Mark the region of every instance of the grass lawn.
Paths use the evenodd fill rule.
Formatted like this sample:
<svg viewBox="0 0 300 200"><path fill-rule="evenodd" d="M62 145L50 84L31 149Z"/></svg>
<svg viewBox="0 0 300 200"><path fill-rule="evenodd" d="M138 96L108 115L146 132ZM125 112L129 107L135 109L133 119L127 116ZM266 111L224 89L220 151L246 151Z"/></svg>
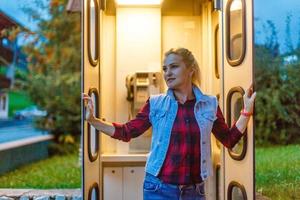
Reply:
<svg viewBox="0 0 300 200"><path fill-rule="evenodd" d="M0 177L0 188L29 188L44 189L67 188L81 188L81 170L78 164L78 154L71 154L73 155L58 156L54 156L44 160L31 164L21 167L16 170L1 176Z"/></svg>
<svg viewBox="0 0 300 200"><path fill-rule="evenodd" d="M269 197L275 200L300 200L300 145L289 145L287 146L278 146L262 148L256 148L256 190L264 195Z"/></svg>
<svg viewBox="0 0 300 200"><path fill-rule="evenodd" d="M256 190L264 195L269 197L274 200L295 200L300 199L300 145L291 145L287 146L281 146L262 148L256 148ZM38 188L42 189L65 188L81 188L81 170L78 164L78 154L71 154L73 155L58 156L54 156L44 160L28 165L27 165L7 174L0 176L0 188Z"/></svg>

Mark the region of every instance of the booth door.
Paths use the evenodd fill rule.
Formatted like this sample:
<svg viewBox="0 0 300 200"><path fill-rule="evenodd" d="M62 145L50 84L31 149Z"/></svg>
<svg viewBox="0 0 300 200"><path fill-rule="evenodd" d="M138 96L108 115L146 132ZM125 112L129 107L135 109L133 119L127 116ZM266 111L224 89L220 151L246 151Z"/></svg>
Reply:
<svg viewBox="0 0 300 200"><path fill-rule="evenodd" d="M99 118L100 112L100 97L101 93L100 88L100 46L99 42L100 36L100 9L99 0L82 0L82 13L81 18L82 30L81 34L82 40L82 49L81 53L82 57L82 83L81 88L82 92L88 93L93 99L95 107L95 116ZM88 200L98 200L102 199L102 193L101 180L102 174L100 158L100 138L98 131L84 121L85 109L82 101L82 120L81 124L82 140L82 191L83 199Z"/></svg>
<svg viewBox="0 0 300 200"><path fill-rule="evenodd" d="M246 90L254 81L253 62L253 4L252 0L223 0L222 17L223 46L224 80L224 115L229 126L231 126L238 118L243 105L243 95ZM243 137L232 149L227 149L223 147L223 158L224 188L225 195L224 199L229 200L247 200L245 199L251 200L255 198L255 180L254 135L253 117L251 117Z"/></svg>

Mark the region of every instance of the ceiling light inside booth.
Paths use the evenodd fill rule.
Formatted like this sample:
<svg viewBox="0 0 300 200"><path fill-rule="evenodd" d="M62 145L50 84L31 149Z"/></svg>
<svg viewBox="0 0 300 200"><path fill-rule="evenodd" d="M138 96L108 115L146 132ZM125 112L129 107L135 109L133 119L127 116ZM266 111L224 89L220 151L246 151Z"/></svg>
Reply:
<svg viewBox="0 0 300 200"><path fill-rule="evenodd" d="M161 4L163 0L116 0L116 3L119 5L159 5Z"/></svg>

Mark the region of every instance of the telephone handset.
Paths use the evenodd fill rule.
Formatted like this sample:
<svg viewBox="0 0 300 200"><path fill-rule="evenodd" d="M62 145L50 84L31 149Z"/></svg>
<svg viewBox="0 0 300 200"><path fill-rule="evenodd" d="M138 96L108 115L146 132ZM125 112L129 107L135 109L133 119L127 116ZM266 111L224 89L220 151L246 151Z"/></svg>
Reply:
<svg viewBox="0 0 300 200"><path fill-rule="evenodd" d="M132 83L134 79L133 75L128 75L126 76L126 80L127 96L127 100L129 101L133 101L134 97L134 85Z"/></svg>

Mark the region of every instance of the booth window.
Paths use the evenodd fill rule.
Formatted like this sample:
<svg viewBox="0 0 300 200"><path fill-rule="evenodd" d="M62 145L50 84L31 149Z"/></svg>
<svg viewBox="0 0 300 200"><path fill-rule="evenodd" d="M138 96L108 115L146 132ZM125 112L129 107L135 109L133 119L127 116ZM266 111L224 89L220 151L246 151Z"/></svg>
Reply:
<svg viewBox="0 0 300 200"><path fill-rule="evenodd" d="M226 7L226 56L228 63L232 66L236 66L240 65L243 61L245 56L246 46L246 25L245 27L246 20L245 5L245 1L243 0L229 0Z"/></svg>
<svg viewBox="0 0 300 200"><path fill-rule="evenodd" d="M221 149L221 142L219 140L215 140L216 142L217 147L220 149ZM220 102L220 94L219 92L216 96L218 103Z"/></svg>
<svg viewBox="0 0 300 200"><path fill-rule="evenodd" d="M229 200L247 200L247 196L246 191L244 186L235 181L231 181L233 182L230 182L229 187L228 185L227 198Z"/></svg>
<svg viewBox="0 0 300 200"><path fill-rule="evenodd" d="M220 200L222 199L221 186L221 168L220 164L217 164L216 167L216 200Z"/></svg>
<svg viewBox="0 0 300 200"><path fill-rule="evenodd" d="M90 161L92 162L96 160L98 156L99 148L99 131L89 124L88 125L88 153ZM94 108L94 116L98 118L99 116L99 95L97 89L93 88L91 89L90 89L88 94L91 97L95 107Z"/></svg>
<svg viewBox="0 0 300 200"><path fill-rule="evenodd" d="M214 44L215 42L214 47L215 47L214 50L215 63L214 64L215 72L215 76L218 80L220 77L220 73L219 75L220 70L219 67L220 69L220 64L219 62L221 61L220 54L219 52L221 48L220 44L219 35L219 24L218 24L215 29L214 36Z"/></svg>
<svg viewBox="0 0 300 200"><path fill-rule="evenodd" d="M227 116L228 124L230 127L234 124L232 123L237 121L240 115L240 112L243 108L243 100L244 90L240 87L236 87L231 89L228 93L227 98ZM244 135L240 140L232 149L228 149L228 151L231 157L236 160L241 160L245 157L247 149L247 130L246 128Z"/></svg>
<svg viewBox="0 0 300 200"><path fill-rule="evenodd" d="M92 66L96 66L99 60L99 37L100 39L99 32L99 6L96 0L88 0L87 12L87 16L88 22L87 21L88 27L87 26L88 30L88 55L89 61Z"/></svg>
<svg viewBox="0 0 300 200"><path fill-rule="evenodd" d="M88 200L99 200L99 195L100 197L99 191L99 187L97 183L95 183L90 187L88 195Z"/></svg>

